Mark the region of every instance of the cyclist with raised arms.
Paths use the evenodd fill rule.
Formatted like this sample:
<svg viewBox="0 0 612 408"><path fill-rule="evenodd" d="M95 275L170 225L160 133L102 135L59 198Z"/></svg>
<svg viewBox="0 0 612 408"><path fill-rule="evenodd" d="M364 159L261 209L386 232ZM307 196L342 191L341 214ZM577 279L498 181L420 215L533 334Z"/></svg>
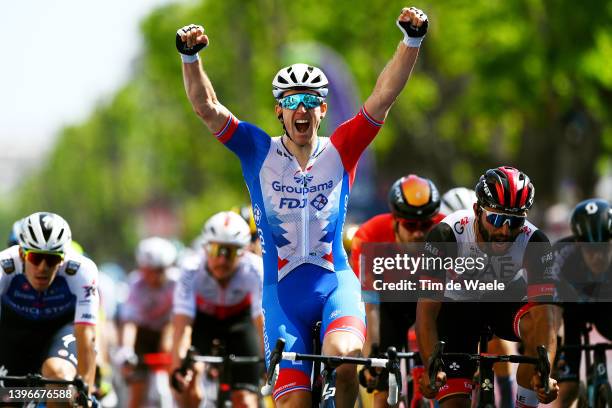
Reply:
<svg viewBox="0 0 612 408"><path fill-rule="evenodd" d="M362 152L377 134L391 106L406 84L417 58L419 47L427 29L427 16L416 8L404 8L396 21L404 36L393 57L379 76L373 91L356 116L339 126L329 138L319 137L317 132L327 110L328 80L319 68L302 64L294 64L280 70L273 78L273 94L277 102L275 112L284 129L283 136L272 138L262 130L233 116L218 100L211 83L201 66L197 52L210 42L201 26L189 25L177 31L177 47L182 54L185 89L194 109L217 138L239 157L250 194L255 219L261 239L265 273L263 302L265 321L265 346L267 358L272 344L280 337L286 338L286 351L311 352L311 327L318 321L322 321L323 353L330 355L359 355L364 342L365 328L363 304L360 298L359 282L349 266L342 245L342 231L350 188L353 183L357 162ZM283 361L273 394L279 406L310 407L310 364ZM339 407L353 407L358 389L355 368L347 364L337 369L336 402Z"/></svg>
<svg viewBox="0 0 612 408"><path fill-rule="evenodd" d="M536 347L541 344L547 346L550 362L554 359L556 347L556 334L560 321L560 308L552 303L555 293L555 282L552 273L552 254L550 244L545 234L526 219L534 199L534 187L527 174L508 166L486 170L476 186L477 203L469 210L458 211L447 217L428 234L425 248L428 256L455 259L459 257L484 260L481 264L475 263L470 273L456 269L428 271L430 280L444 283L450 281L461 283L461 289L448 291L446 285L441 292L424 293L417 306L417 337L423 361L427 362L437 341L442 340L447 343L445 352L476 353L482 329L489 326L497 337L513 341L523 341L526 355L537 356ZM446 357L444 369L438 375L438 381L434 386L441 407L469 407L473 376L476 368L473 362ZM517 374L518 390L516 397L516 407L536 407L539 402L548 403L556 398L558 387L554 379L549 381L550 391L547 395L533 366L520 363ZM471 290L463 284L467 279L479 279L485 282L499 281L505 284L504 292ZM430 386L428 376L422 376L423 393L430 398L436 395ZM510 292L517 294L504 302L501 297Z"/></svg>
<svg viewBox="0 0 612 408"><path fill-rule="evenodd" d="M612 342L612 321L610 315L612 296L612 250L610 246L610 240L612 236L612 209L608 201L601 199L589 199L579 203L572 212L571 221L572 236L561 239L554 246L554 271L559 277L559 293L563 302L564 345L579 345L582 331L588 323L592 323L600 334L608 340ZM575 350L563 351L558 364L558 378L560 385L559 407L569 407L576 400L579 390L581 351Z"/></svg>
<svg viewBox="0 0 612 408"><path fill-rule="evenodd" d="M388 196L389 207L391 212L378 215L363 223L353 238L351 255L353 268L357 275L364 274L363 279L370 281L373 274L369 271L361 271L360 259L363 244L372 243L410 243L423 242L427 233L445 217L440 212L440 194L432 180L410 174L395 181L389 191ZM368 321L366 350L373 344L378 344L381 351L386 351L390 345L408 351L408 331L415 321L416 315L416 303L381 302L380 304L366 303ZM359 373L363 386L375 385L374 407L387 407L388 385L388 371L385 370L374 377L370 377L374 370L365 368ZM422 369L413 370L413 377L417 377L422 373ZM413 401L419 399L419 395L414 395Z"/></svg>
<svg viewBox="0 0 612 408"><path fill-rule="evenodd" d="M18 229L18 244L0 252L0 373L19 376L37 372L48 378L71 381L78 373L88 384L91 391L94 382L95 360L95 329L97 321L99 302L97 287L98 271L96 265L89 259L71 250L71 231L67 222L59 215L47 212L37 212L25 218Z"/></svg>

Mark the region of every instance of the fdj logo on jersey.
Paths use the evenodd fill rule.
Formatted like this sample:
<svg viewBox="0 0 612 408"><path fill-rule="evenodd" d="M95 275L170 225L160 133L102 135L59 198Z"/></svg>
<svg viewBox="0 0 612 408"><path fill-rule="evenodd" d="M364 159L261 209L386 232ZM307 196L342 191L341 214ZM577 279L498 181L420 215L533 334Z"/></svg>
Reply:
<svg viewBox="0 0 612 408"><path fill-rule="evenodd" d="M303 208L305 207L307 203L307 199L283 198L285 197L281 198L279 207L282 208L294 209L297 208Z"/></svg>

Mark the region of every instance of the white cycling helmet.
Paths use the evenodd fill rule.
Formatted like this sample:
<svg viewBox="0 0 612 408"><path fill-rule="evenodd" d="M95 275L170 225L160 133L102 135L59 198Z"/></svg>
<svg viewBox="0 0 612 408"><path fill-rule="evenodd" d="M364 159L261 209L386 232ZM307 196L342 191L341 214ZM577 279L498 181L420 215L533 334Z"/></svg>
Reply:
<svg viewBox="0 0 612 408"><path fill-rule="evenodd" d="M273 95L277 100L282 98L282 94L286 91L295 89L299 90L304 89L312 90L317 92L319 96L325 98L328 93L328 80L323 71L316 67L301 63L298 63L282 68L275 76L272 82L273 88Z"/></svg>
<svg viewBox="0 0 612 408"><path fill-rule="evenodd" d="M448 191L442 196L440 212L446 215L448 215L456 211L464 209L471 209L473 205L477 200L474 190L463 187L457 187Z"/></svg>
<svg viewBox="0 0 612 408"><path fill-rule="evenodd" d="M60 216L56 214L48 212L38 212L28 216L22 220L18 238L19 244L23 249L43 251L53 253L64 253L71 243L71 231L67 222Z"/></svg>
<svg viewBox="0 0 612 408"><path fill-rule="evenodd" d="M152 237L141 240L136 251L136 260L139 267L160 268L167 268L173 265L177 258L177 251L175 246L168 240L158 237Z"/></svg>
<svg viewBox="0 0 612 408"><path fill-rule="evenodd" d="M202 233L205 244L211 242L238 246L243 247L250 243L251 235L249 225L240 215L230 211L225 211L213 215L204 225Z"/></svg>

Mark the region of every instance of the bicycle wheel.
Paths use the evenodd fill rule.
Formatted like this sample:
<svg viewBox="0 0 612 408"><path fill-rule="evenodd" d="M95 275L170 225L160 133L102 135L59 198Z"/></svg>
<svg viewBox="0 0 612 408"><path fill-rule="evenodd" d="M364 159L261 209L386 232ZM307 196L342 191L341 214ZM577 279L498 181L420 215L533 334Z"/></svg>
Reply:
<svg viewBox="0 0 612 408"><path fill-rule="evenodd" d="M605 383L598 386L597 395L595 403L595 408L612 408L612 389L609 383Z"/></svg>

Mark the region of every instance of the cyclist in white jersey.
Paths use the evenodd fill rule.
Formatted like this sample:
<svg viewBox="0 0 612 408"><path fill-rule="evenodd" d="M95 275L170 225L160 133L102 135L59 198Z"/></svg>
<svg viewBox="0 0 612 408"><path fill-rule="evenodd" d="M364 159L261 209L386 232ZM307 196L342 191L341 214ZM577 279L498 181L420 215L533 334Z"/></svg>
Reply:
<svg viewBox="0 0 612 408"><path fill-rule="evenodd" d="M429 256L447 259L472 259L474 267L462 270L457 266L425 271L422 278L443 283L444 290L437 293L424 293L417 305L417 336L423 361L427 362L437 340L447 341L446 352L473 353L477 351L479 335L484 327L489 327L498 337L513 341L523 341L526 355L537 356L536 347L542 344L547 347L550 361L553 361L556 348L556 335L560 322L560 308L553 304L555 292L555 281L552 271L552 253L549 241L545 234L526 219L529 210L533 204L534 188L526 174L507 165L485 171L476 186L477 201L471 210L460 210L447 217L428 234L425 249ZM476 368L473 362L454 360L448 357L439 378L445 385L436 384L441 408L470 407L471 380ZM516 397L516 406L523 408L537 407L538 402L549 403L557 397L558 387L555 380L550 380L550 393L546 394L534 367L526 364L520 364L517 373L518 391ZM475 282L477 278L480 283L499 281L505 288L498 291L469 288L466 282ZM429 376L422 376L424 394L429 397L436 395L429 386ZM447 282L459 284L459 289L450 291Z"/></svg>
<svg viewBox="0 0 612 408"><path fill-rule="evenodd" d="M150 372L149 367L143 362L145 354L169 352L171 343L170 320L172 310L175 281L170 275L177 256L176 247L169 241L159 237L152 237L141 240L136 251L136 260L138 268L130 274L129 282L128 297L120 312L120 318L122 325L121 348L118 352L115 359L122 367L122 373L129 387L129 408L139 408L145 404L147 393L152 391L148 389Z"/></svg>
<svg viewBox="0 0 612 408"><path fill-rule="evenodd" d="M194 345L199 353L207 355L213 351L213 343L221 342L226 355L257 356L261 354L263 320L261 302L263 279L263 265L262 258L246 250L251 238L249 226L241 216L233 212L221 212L210 218L203 228L204 250L202 254L186 260L181 265L181 275L174 293L173 320L173 368L180 366L180 359L189 345ZM231 400L235 407L256 408L258 404L258 383L261 371L257 364L247 364L231 371ZM173 375L179 383L177 399L181 405L192 407L200 404L203 398L202 384L203 366L196 363L195 372L191 370L185 378L175 369Z"/></svg>
<svg viewBox="0 0 612 408"><path fill-rule="evenodd" d="M380 75L373 91L355 117L341 125L329 138L318 137L317 130L326 113L327 79L321 69L303 64L297 64L281 69L273 80L273 95L277 99L276 114L284 129L284 136L273 138L249 123L240 121L218 100L210 81L202 69L197 52L210 42L201 26L186 26L177 31L177 47L182 55L185 89L194 109L217 138L240 158L246 183L249 189L255 219L261 239L265 273L263 307L265 319L265 342L266 356L278 336L287 339L286 351L311 352L311 327L318 321L322 321L323 353L333 355L358 355L362 350L365 334L365 318L358 280L350 269L342 244L342 231L350 187L353 183L357 161L363 151L376 135L391 106L404 87L417 58L419 47L427 29L427 15L415 8L404 8L396 22L405 36L394 55ZM294 364L282 361L274 393L277 404L295 407L310 406L310 364ZM337 368L336 401L339 407L352 407L358 391L355 366L345 365Z"/></svg>
<svg viewBox="0 0 612 408"><path fill-rule="evenodd" d="M99 302L97 287L98 271L96 265L89 259L76 253L70 248L71 232L68 223L59 215L40 211L24 218L18 230L18 244L0 252L0 371L5 375L24 375L30 373L39 373L46 377L71 381L77 373L88 383L91 391L94 382L95 360L95 339Z"/></svg>

